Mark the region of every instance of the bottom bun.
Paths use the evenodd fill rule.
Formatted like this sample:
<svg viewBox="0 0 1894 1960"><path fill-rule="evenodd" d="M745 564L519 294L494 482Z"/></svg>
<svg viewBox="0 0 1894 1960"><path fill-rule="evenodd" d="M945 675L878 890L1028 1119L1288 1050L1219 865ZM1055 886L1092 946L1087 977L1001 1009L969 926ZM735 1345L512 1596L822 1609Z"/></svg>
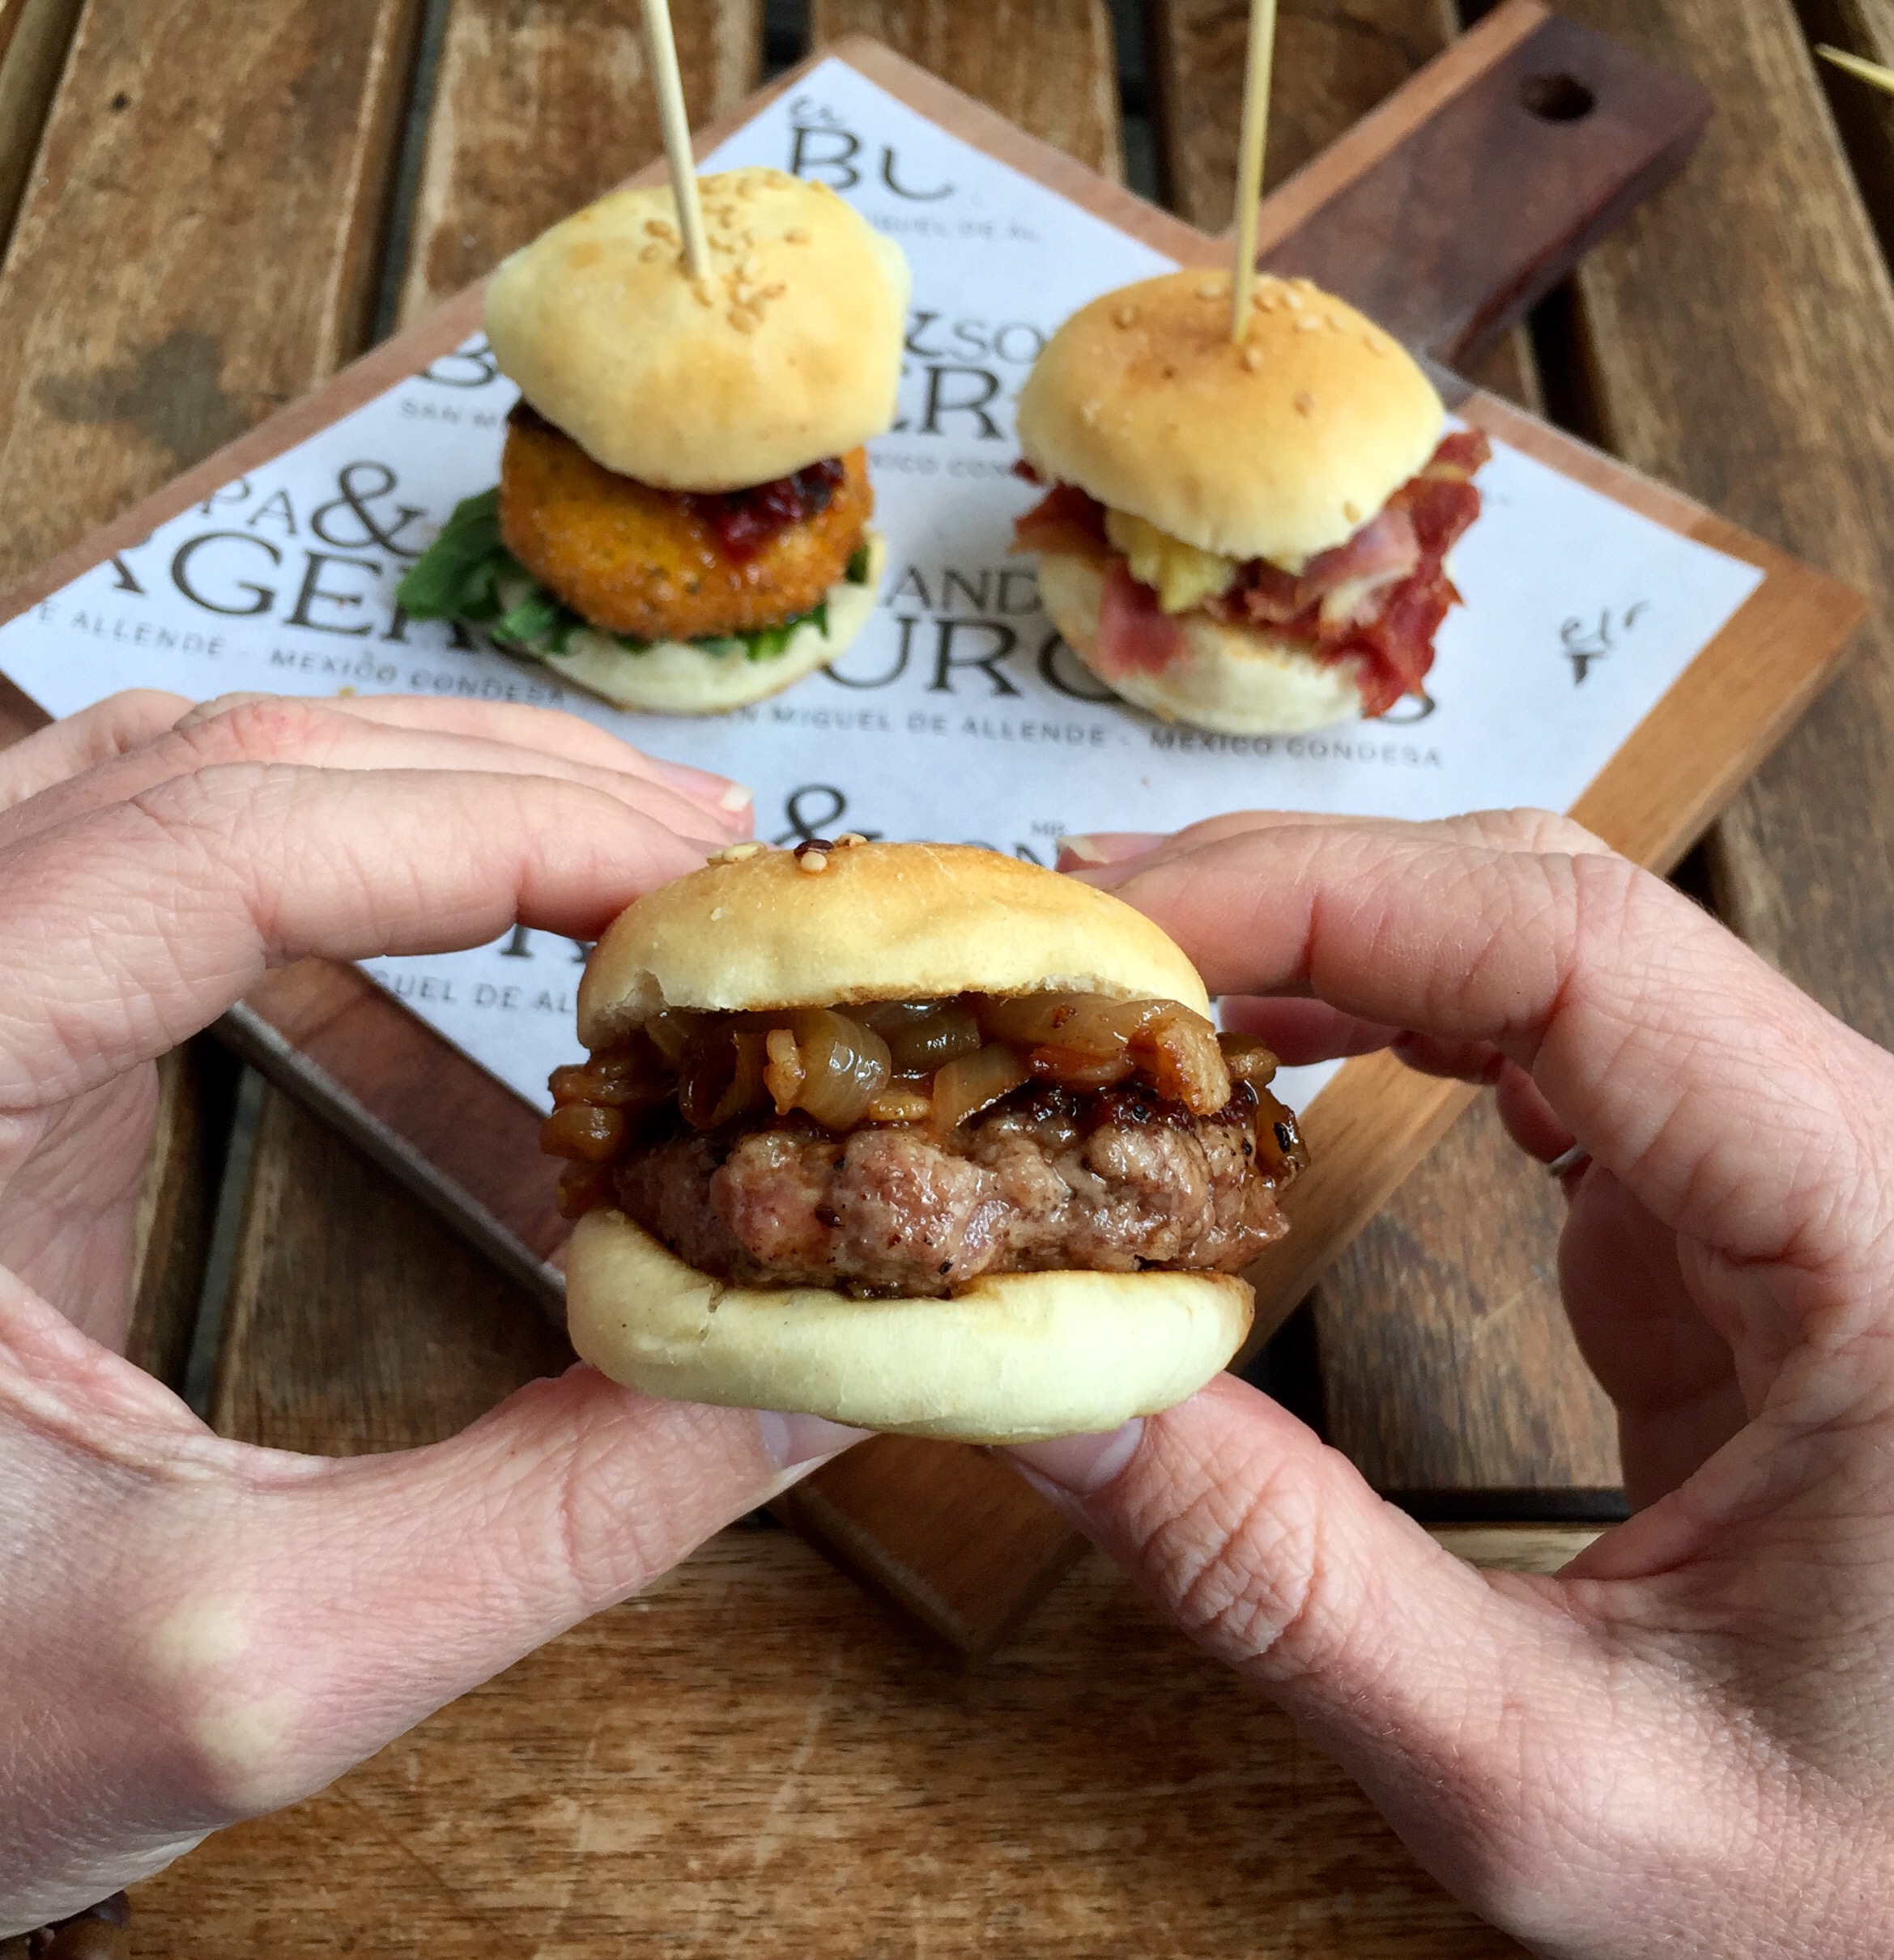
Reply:
<svg viewBox="0 0 1894 1960"><path fill-rule="evenodd" d="M870 529L864 535L870 559L863 581L842 580L828 589L824 623L809 619L796 627L782 650L764 659L751 659L738 643L721 652L691 642L660 641L632 652L607 633L584 629L571 635L564 652L540 657L561 678L627 710L682 715L707 715L724 712L773 695L836 658L853 643L874 611L886 554L880 534Z"/></svg>
<svg viewBox="0 0 1894 1960"><path fill-rule="evenodd" d="M1317 660L1303 645L1264 632L1227 625L1198 610L1177 615L1185 651L1156 673L1144 670L1104 674L1094 664L1104 576L1093 561L1074 555L1041 554L1038 580L1044 607L1072 651L1122 698L1166 719L1220 733L1252 735L1300 733L1361 717L1362 696L1350 665Z"/></svg>
<svg viewBox="0 0 1894 1960"><path fill-rule="evenodd" d="M1007 1274L977 1281L947 1299L857 1299L824 1289L730 1287L684 1263L636 1222L615 1210L596 1210L579 1221L570 1248L567 1284L568 1334L579 1355L610 1378L669 1398L816 1414L867 1429L979 1443L1020 1443L1069 1434L1101 1433L1185 1400L1215 1376L1240 1347L1253 1320L1253 1290L1232 1275L1153 1271L1122 1274L1065 1272Z"/></svg>

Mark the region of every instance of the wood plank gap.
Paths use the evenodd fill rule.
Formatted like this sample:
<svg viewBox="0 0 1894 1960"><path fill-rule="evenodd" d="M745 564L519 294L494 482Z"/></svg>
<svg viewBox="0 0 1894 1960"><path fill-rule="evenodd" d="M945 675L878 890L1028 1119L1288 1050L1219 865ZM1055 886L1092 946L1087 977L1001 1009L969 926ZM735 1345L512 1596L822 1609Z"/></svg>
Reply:
<svg viewBox="0 0 1894 1960"><path fill-rule="evenodd" d="M5 254L76 29L84 0L0 0L0 268L3 268Z"/></svg>
<svg viewBox="0 0 1894 1960"><path fill-rule="evenodd" d="M434 107L442 49L454 0L425 0L408 91L408 102L391 185L374 312L368 338L371 345L385 339L401 324L402 294L413 244L421 183Z"/></svg>

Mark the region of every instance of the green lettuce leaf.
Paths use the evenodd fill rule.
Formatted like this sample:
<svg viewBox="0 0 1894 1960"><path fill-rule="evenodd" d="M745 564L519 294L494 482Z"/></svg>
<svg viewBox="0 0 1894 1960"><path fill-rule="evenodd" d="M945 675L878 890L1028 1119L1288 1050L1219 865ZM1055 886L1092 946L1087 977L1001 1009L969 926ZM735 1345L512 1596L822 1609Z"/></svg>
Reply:
<svg viewBox="0 0 1894 1960"><path fill-rule="evenodd" d="M413 619L458 618L485 627L492 639L509 649L534 657L564 652L573 633L597 629L530 573L505 548L500 539L498 487L458 504L446 525L404 576L397 591L398 603ZM827 631L827 599L808 612L768 627L739 634L704 637L691 643L713 654L760 661L781 655L798 627L811 621ZM850 559L847 576L856 584L866 580L869 556L866 545ZM645 653L653 643L629 635L606 635L629 653Z"/></svg>

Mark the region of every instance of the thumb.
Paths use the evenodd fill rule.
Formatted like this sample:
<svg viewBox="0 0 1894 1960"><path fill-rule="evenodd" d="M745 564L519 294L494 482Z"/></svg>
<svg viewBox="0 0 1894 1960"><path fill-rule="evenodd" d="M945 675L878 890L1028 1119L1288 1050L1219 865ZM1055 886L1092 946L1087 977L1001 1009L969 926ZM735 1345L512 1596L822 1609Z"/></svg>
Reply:
<svg viewBox="0 0 1894 1960"><path fill-rule="evenodd" d="M583 1366L523 1388L467 1431L431 1448L328 1464L312 1477L304 1460L266 1458L246 1494L249 1570L237 1599L228 1581L215 1579L187 1605L183 1630L210 1620L196 1694L206 1705L194 1726L225 1808L242 1813L273 1806L313 1790L441 1706L589 1615L622 1600L664 1573L730 1520L764 1503L861 1434L819 1419L666 1401L643 1396Z"/></svg>
<svg viewBox="0 0 1894 1960"><path fill-rule="evenodd" d="M1264 1688L1349 1769L1424 1862L1464 1894L1485 1891L1468 1859L1528 1867L1526 1774L1533 1744L1517 1724L1581 1695L1600 1664L1551 1582L1478 1572L1441 1549L1419 1526L1378 1499L1350 1463L1270 1400L1227 1375L1177 1408L1102 1438L1070 1438L1013 1449L1015 1464L1201 1644Z"/></svg>

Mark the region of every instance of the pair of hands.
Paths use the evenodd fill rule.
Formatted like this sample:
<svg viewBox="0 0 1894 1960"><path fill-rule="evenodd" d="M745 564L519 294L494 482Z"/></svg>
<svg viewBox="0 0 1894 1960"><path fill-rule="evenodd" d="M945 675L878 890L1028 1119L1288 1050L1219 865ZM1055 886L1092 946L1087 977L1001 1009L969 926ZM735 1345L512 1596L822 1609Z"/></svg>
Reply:
<svg viewBox="0 0 1894 1960"><path fill-rule="evenodd" d="M1561 1271L1579 1341L1618 1405L1635 1516L1551 1581L1474 1573L1376 1499L1351 1468L1267 1400L1228 1378L1162 1418L1015 1452L1022 1468L1194 1634L1323 1736L1428 1865L1472 1906L1549 1956L1883 1954L1894 1928L1894 1061L1828 1018L1683 900L1560 820L1525 815L1414 826L1255 815L1203 825L1174 840L1083 840L1079 870L1156 916L1289 1059L1394 1044L1416 1065L1494 1082L1514 1136L1544 1159L1582 1142ZM524 1390L450 1443L394 1457L316 1462L224 1442L115 1353L127 1311L130 1221L154 1109L151 1061L237 999L270 962L478 944L518 920L577 937L747 827L747 803L719 780L653 763L578 723L535 712L388 700L219 706L144 695L110 702L0 755L0 1538L8 1548L0 1630L14 1690L0 1724L0 1801L18 1848L0 1878L0 1930L60 1915L160 1864L221 1822L296 1798L560 1630L633 1590L853 1436L832 1425L645 1401L581 1369Z"/></svg>

